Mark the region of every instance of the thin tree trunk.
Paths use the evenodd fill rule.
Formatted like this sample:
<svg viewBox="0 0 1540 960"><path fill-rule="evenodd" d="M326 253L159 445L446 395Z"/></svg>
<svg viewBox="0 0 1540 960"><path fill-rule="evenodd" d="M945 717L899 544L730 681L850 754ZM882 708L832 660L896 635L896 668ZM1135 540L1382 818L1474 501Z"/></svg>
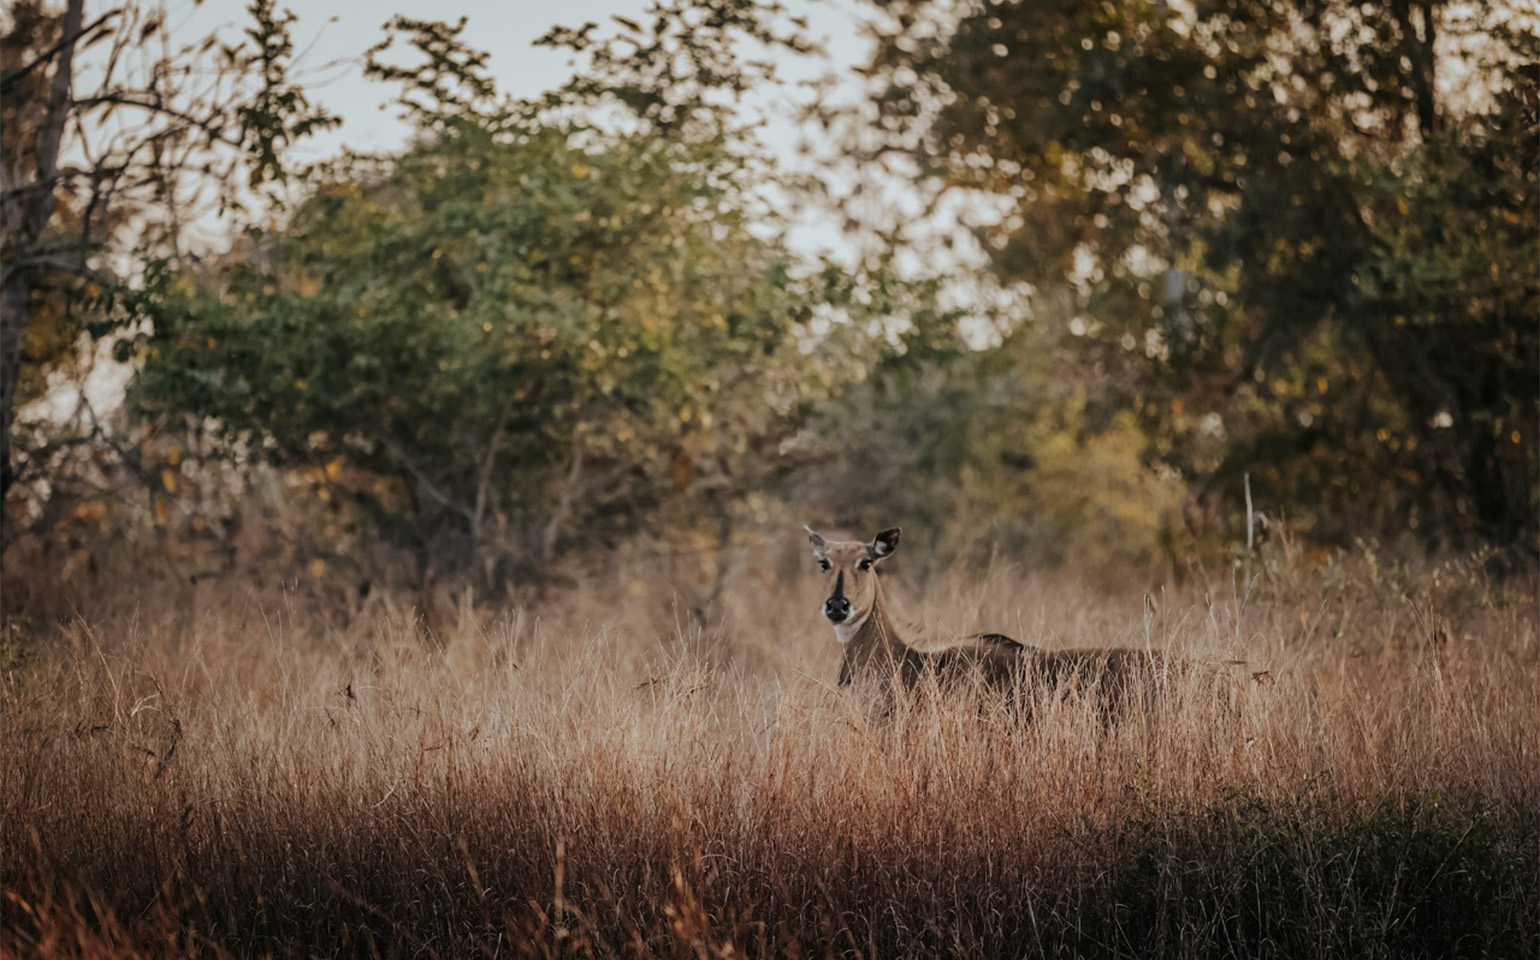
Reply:
<svg viewBox="0 0 1540 960"><path fill-rule="evenodd" d="M493 586L493 576L497 561L496 555L488 551L484 531L491 499L492 480L496 461L503 434L514 406L511 393L494 426L480 465L477 490L471 525L472 549L472 562L479 565L481 570L483 587L490 590Z"/></svg>
<svg viewBox="0 0 1540 960"><path fill-rule="evenodd" d="M571 515L583 469L583 450L581 441L574 438L572 457L568 473L559 494L558 501L547 522L543 532L541 550L542 564L548 569L554 559L561 530Z"/></svg>
<svg viewBox="0 0 1540 960"><path fill-rule="evenodd" d="M21 207L14 219L15 234L11 239L14 264L0 283L0 493L7 492L14 478L12 432L14 422L16 386L24 338L30 318L28 308L33 282L33 261L56 206L53 183L58 173L58 159L64 131L72 106L73 54L82 31L84 0L69 0L63 19L57 61L49 87L49 98L44 120L31 141L35 150L35 183L43 186L12 201ZM24 150L22 143L15 143L15 150Z"/></svg>
<svg viewBox="0 0 1540 960"><path fill-rule="evenodd" d="M1437 57L1437 3L1424 1L1421 5L1423 27L1422 60L1423 81L1421 89L1422 99L1419 106L1419 114L1424 126L1424 136L1439 130L1442 124L1437 112L1437 83L1436 79Z"/></svg>
<svg viewBox="0 0 1540 960"><path fill-rule="evenodd" d="M3 367L0 371L0 416L4 417L0 430L0 495L8 492L14 478L12 458L12 429L14 414L16 379L19 372L21 345L27 318L26 309L31 290L30 280L25 270L14 270L6 279L0 290L0 349L3 353ZM8 539L8 524L4 535Z"/></svg>
<svg viewBox="0 0 1540 960"><path fill-rule="evenodd" d="M1413 20L1413 0L1399 0L1391 6L1402 36L1402 46L1411 65L1410 85L1413 93L1419 135L1425 141L1438 129L1437 96L1435 81L1436 4L1432 2L1415 3L1422 28L1420 37Z"/></svg>

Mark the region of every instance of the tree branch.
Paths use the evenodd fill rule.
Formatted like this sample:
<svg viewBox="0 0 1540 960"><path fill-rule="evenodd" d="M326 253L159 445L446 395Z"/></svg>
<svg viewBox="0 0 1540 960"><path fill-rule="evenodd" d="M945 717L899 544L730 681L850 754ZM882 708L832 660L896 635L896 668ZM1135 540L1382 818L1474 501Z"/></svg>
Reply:
<svg viewBox="0 0 1540 960"><path fill-rule="evenodd" d="M121 165L117 167L109 167L96 170L88 170L75 167L67 167L59 169L49 178L39 178L17 186L0 190L0 202L9 202L28 194L40 191L50 191L58 185L71 180L93 177L102 174L110 175L124 171L126 166Z"/></svg>
<svg viewBox="0 0 1540 960"><path fill-rule="evenodd" d="M386 450L407 471L424 491L442 506L463 517L474 524L477 518L472 509L457 501L446 493L432 481L417 466L402 447L387 437L380 437L379 442Z"/></svg>
<svg viewBox="0 0 1540 960"><path fill-rule="evenodd" d="M480 469L472 527L473 540L479 541L482 524L490 491L491 479L502 435L515 405L511 392L493 428Z"/></svg>
<svg viewBox="0 0 1540 960"><path fill-rule="evenodd" d="M67 33L53 46L26 65L15 69L0 77L0 96L7 94L11 86L76 43L105 24L108 20L123 13L123 7L104 14L72 36Z"/></svg>
<svg viewBox="0 0 1540 960"><path fill-rule="evenodd" d="M196 129L206 134L213 140L238 148L244 145L239 138L232 138L224 134L221 125L212 117L198 117L157 101L137 99L123 92L106 93L75 101L76 108L82 112L104 105L131 107L182 121L187 126L159 132L156 137L191 129Z"/></svg>
<svg viewBox="0 0 1540 960"><path fill-rule="evenodd" d="M553 559L561 528L571 514L583 466L583 447L580 439L574 438L572 458L566 478L559 495L557 504L547 521L542 538L542 561L548 566Z"/></svg>

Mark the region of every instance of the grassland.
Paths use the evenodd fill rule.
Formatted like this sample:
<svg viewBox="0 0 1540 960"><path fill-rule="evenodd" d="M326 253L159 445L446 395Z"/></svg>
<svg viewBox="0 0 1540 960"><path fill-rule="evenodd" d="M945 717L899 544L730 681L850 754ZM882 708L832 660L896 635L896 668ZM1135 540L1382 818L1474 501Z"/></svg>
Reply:
<svg viewBox="0 0 1540 960"><path fill-rule="evenodd" d="M104 587L74 619L26 626L5 676L0 791L5 897L0 952L9 957L376 956L1362 957L1540 956L1540 641L1531 582L1492 583L1464 563L1392 575L1360 559L1324 568L1261 567L1182 594L1090 589L1073 576L986 570L933 582L910 606L932 637L992 627L1044 645L1148 644L1224 665L1241 697L1237 714L1217 713L1208 686L1179 687L1156 714L1105 726L1077 695L1050 699L1027 727L970 703L918 701L882 718L834 688L835 641L818 619L814 580L750 572L727 597L721 625L703 629L672 613L667 590L639 569L607 572L523 607L463 606L425 625L407 601L377 592L365 603L318 599L302 587L268 595L224 585Z"/></svg>

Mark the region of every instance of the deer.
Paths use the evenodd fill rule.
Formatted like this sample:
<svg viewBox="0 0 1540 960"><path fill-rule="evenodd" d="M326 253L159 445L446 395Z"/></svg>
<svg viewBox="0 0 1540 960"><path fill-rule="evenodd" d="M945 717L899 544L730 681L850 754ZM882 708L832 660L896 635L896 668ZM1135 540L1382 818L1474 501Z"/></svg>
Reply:
<svg viewBox="0 0 1540 960"><path fill-rule="evenodd" d="M1037 684L1050 691L1072 684L1094 691L1104 722L1115 717L1132 698L1150 702L1162 679L1176 663L1164 652L1121 647L1049 650L1027 645L1001 633L980 633L940 650L921 650L907 642L889 611L878 568L897 551L902 529L896 527L880 531L870 542L830 540L805 526L814 556L829 588L821 612L831 624L843 653L838 678L839 687L874 687L889 700L931 677L945 690L975 682L1019 707L1017 694Z"/></svg>

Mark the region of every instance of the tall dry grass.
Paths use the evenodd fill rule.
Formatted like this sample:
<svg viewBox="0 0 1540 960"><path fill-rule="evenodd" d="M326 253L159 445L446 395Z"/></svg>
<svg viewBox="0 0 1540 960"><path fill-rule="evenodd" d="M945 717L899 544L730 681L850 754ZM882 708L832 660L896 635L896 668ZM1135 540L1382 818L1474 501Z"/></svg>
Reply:
<svg viewBox="0 0 1540 960"><path fill-rule="evenodd" d="M1046 646L1148 644L1228 666L1242 694L1237 712L1217 711L1207 685L1183 679L1158 711L1107 726L1079 696L1052 699L1025 726L973 703L917 701L879 718L832 686L838 655L812 582L745 576L711 631L678 616L640 568L611 574L527 608L462 607L430 628L388 596L344 612L295 590L273 599L210 583L163 603L144 590L100 593L91 611L32 638L50 646L7 674L0 793L5 956L1125 956L1535 956L1540 953L1540 786L1537 616L1526 585L1503 589L1456 565L1400 579L1361 563L1323 570L1280 567L1181 597L1090 591L1071 577L995 569L934 584L909 606L933 638L993 627Z"/></svg>

